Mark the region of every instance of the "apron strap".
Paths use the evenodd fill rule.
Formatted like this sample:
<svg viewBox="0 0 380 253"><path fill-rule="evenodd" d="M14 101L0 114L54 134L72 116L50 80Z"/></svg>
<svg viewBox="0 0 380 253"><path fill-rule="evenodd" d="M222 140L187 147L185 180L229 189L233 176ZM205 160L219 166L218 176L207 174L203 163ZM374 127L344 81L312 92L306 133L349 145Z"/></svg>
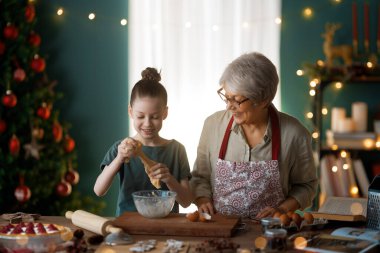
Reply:
<svg viewBox="0 0 380 253"><path fill-rule="evenodd" d="M268 108L271 121L272 137L272 160L278 160L280 151L281 144L280 133L280 129L278 116L272 104ZM228 144L228 141L230 136L232 124L234 120L234 119L233 115L230 120L226 129L222 143L219 154L219 158L224 160Z"/></svg>
<svg viewBox="0 0 380 253"><path fill-rule="evenodd" d="M226 129L222 143L222 145L220 149L219 156L220 159L224 159L226 153L228 142L230 136L232 124L234 120L234 119L233 115L230 120Z"/></svg>

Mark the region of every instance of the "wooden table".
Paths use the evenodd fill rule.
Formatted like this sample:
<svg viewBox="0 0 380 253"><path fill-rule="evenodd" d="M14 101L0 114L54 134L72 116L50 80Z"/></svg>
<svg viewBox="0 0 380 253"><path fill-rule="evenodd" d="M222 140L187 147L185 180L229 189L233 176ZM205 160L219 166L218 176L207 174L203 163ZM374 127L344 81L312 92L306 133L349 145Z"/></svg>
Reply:
<svg viewBox="0 0 380 253"><path fill-rule="evenodd" d="M240 230L235 233L230 239L235 243L240 245L240 248L249 249L253 252L255 246L255 240L262 235L262 230L261 225L256 222L249 220L242 221L246 224L244 230ZM194 245L201 243L208 239L216 239L209 237L200 237L178 236L135 235L131 235L134 241L153 239L157 240L157 249L149 252L161 252L167 239L173 239L183 241L186 245L190 245L189 250L182 251L192 253L191 248L194 248ZM43 223L52 223L68 227L74 231L79 228L72 224L71 220L66 219L65 217L57 216L43 216L37 221ZM95 247L96 252L110 252L114 253L119 252L130 252L129 249L132 245L116 246L107 246L104 242L100 245ZM330 233L332 229L328 228L318 232ZM94 235L92 232L84 230L87 237ZM1 220L0 225L4 225L8 222ZM300 252L292 249L286 252ZM112 249L112 251L108 251L108 249Z"/></svg>

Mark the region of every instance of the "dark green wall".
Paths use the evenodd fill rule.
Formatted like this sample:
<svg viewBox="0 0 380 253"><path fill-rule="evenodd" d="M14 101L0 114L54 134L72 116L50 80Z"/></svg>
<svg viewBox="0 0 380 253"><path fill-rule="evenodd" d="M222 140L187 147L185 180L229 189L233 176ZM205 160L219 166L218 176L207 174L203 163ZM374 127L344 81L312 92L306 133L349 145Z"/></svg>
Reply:
<svg viewBox="0 0 380 253"><path fill-rule="evenodd" d="M61 118L71 123L72 127L70 133L75 140L77 145L80 180L78 188L85 194L107 202L107 207L102 215L114 215L118 188L118 180L114 180L113 186L105 197L99 198L93 193L93 185L100 170L99 165L110 145L115 141L128 135L128 116L127 112L128 98L128 78L127 49L128 31L127 26L120 26L120 20L127 17L128 12L127 1L123 0L106 1L102 0L51 0L47 1L38 1L37 14L42 40L42 50L48 56L47 63L47 69L50 78L59 81L56 89L63 92L66 97L58 104L61 108ZM60 6L65 10L64 15L60 17L56 15L56 11ZM90 12L96 13L96 20L90 21L87 17Z"/></svg>
<svg viewBox="0 0 380 253"><path fill-rule="evenodd" d="M331 0L322 0L318 1L312 0L282 0L282 18L281 41L280 58L281 56L281 86L282 110L293 115L303 122L306 126L310 126L310 122L304 118L305 113L311 110L311 99L308 94L309 88L307 77L298 77L295 72L302 67L303 63L315 63L318 59L325 60L322 46L324 39L320 36L324 32L326 23L339 23L343 26L335 33L334 44L338 45L343 44L352 44L352 1L348 0L342 1L338 4ZM326 90L324 99L324 103L329 109L333 106L339 106L346 107L347 112L350 113L351 102L363 100L369 103L369 119L378 109L379 102L378 95L380 89L380 85L372 85L360 84L358 85L345 85L341 91L337 91L331 87ZM371 52L376 53L376 43L377 23L379 0L368 0L370 8L370 42ZM366 0L357 0L358 19L359 53L363 53L363 38L364 34L363 15L363 4ZM311 7L314 11L314 16L310 19L305 19L302 15L302 10L306 7ZM330 121L329 114L324 121L326 123L325 127L329 127ZM372 128L371 123L368 127Z"/></svg>

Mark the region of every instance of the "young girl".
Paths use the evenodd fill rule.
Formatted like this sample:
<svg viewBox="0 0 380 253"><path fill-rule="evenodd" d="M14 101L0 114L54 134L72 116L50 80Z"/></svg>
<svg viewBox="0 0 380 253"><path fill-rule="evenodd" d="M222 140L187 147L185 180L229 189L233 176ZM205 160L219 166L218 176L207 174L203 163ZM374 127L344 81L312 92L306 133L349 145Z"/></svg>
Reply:
<svg viewBox="0 0 380 253"><path fill-rule="evenodd" d="M156 189L151 183L150 178L154 179L158 179L162 182L161 186L161 190L170 190L177 193L175 205L172 212L179 212L178 202L182 207L188 207L191 203L193 199L188 180L191 178L190 169L186 151L183 145L175 140L168 140L161 137L159 133L162 127L162 123L166 118L168 114L167 99L167 94L166 90L160 82L161 77L155 68L146 68L142 73L142 79L136 83L132 90L128 112L137 133L133 138L127 138L120 140L113 144L106 154L101 164L102 172L98 177L94 186L94 192L99 196L103 196L108 190L112 182L115 175L119 173L120 183L120 188L117 207L117 217L126 211L136 211L132 196L132 192L143 190L152 190ZM142 150L151 160L159 162L150 169L149 175L145 172L144 165L136 154L137 140L142 144Z"/></svg>

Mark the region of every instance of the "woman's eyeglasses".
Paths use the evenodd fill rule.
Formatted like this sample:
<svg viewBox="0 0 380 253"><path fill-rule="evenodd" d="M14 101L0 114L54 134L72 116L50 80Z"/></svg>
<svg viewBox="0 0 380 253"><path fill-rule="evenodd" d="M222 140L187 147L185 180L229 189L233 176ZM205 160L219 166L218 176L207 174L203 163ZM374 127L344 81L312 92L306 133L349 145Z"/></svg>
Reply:
<svg viewBox="0 0 380 253"><path fill-rule="evenodd" d="M227 105L229 101L230 103L231 104L240 107L241 104L249 100L250 99L246 98L240 101L238 101L233 98L227 98L223 92L222 93L223 88L220 88L217 92L220 98L221 98Z"/></svg>

